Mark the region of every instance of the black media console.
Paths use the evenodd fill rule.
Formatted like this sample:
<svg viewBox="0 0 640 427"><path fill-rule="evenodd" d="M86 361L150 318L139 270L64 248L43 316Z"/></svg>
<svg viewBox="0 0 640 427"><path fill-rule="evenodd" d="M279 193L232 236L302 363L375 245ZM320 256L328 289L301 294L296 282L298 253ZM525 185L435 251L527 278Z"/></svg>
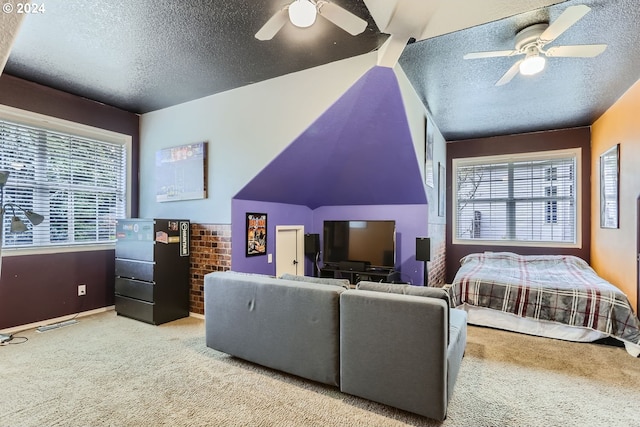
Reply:
<svg viewBox="0 0 640 427"><path fill-rule="evenodd" d="M361 271L356 269L344 269L339 266L327 266L320 269L320 277L348 279L351 284L356 284L361 281L366 281L390 283L400 283L400 272L393 269L385 268L366 268Z"/></svg>

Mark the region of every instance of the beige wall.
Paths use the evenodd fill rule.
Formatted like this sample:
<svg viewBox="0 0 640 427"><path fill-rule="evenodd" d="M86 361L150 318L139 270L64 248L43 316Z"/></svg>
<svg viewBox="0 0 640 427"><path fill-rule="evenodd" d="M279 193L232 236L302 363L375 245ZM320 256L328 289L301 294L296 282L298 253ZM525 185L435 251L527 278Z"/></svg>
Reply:
<svg viewBox="0 0 640 427"><path fill-rule="evenodd" d="M637 218L637 200L640 195L640 116L640 80L630 89L603 115L592 126L592 172L591 188L592 194L591 225L592 229L591 264L598 274L618 287L627 294L633 307L637 310L638 302L637 241L638 237ZM606 150L618 143L620 144L620 218L619 229L600 229L599 157Z"/></svg>

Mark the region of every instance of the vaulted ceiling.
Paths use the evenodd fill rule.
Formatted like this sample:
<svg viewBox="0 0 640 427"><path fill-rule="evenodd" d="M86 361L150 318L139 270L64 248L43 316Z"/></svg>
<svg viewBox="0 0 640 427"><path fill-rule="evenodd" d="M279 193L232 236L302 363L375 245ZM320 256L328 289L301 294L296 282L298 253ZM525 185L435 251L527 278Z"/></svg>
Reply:
<svg viewBox="0 0 640 427"><path fill-rule="evenodd" d="M253 35L287 0L174 1L128 0L46 0L44 13L26 15L9 55L3 72L137 113L143 113L380 49L391 33L396 37L400 64L445 138L451 140L589 125L640 78L640 10L636 0L482 0L466 6L463 0L333 0L336 4L366 20L366 31L354 37L321 17L308 30L285 25L271 41L258 41ZM568 6L587 4L592 10L552 43L559 45L607 43L607 51L594 58L549 58L544 72L530 78L517 76L505 86L494 85L516 60L512 57L466 60L462 57L469 52L513 49L516 32L531 24L554 21ZM479 18L498 20L479 24ZM9 16L0 16L3 27Z"/></svg>

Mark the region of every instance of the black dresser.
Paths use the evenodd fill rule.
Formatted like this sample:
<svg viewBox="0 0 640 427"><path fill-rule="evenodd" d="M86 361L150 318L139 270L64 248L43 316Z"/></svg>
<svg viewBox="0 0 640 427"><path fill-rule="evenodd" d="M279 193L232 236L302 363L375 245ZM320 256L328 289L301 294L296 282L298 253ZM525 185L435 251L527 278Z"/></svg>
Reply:
<svg viewBox="0 0 640 427"><path fill-rule="evenodd" d="M118 221L116 229L117 237L115 256L115 309L118 314L156 325L189 316L190 264L189 248L190 230L189 220L171 219L124 219Z"/></svg>

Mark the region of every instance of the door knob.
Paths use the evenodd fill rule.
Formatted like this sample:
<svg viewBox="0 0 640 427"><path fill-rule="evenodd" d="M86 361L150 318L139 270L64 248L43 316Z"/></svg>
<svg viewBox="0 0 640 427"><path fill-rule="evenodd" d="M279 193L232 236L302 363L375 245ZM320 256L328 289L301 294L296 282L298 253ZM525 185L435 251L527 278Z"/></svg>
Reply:
<svg viewBox="0 0 640 427"><path fill-rule="evenodd" d="M293 265L297 265L298 263L298 261L294 259L293 261Z"/></svg>

